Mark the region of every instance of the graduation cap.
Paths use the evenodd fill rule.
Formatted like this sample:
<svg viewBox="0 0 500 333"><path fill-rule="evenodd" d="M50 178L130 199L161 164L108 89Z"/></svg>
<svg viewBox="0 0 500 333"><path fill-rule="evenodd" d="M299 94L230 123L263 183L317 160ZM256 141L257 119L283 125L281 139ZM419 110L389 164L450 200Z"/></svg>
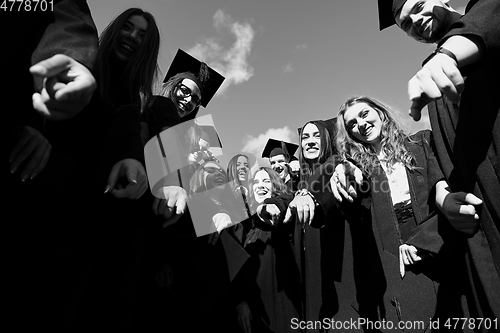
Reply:
<svg viewBox="0 0 500 333"><path fill-rule="evenodd" d="M202 130L202 138L209 143L210 147L218 147L222 148L222 145L218 134L215 127L212 125L198 125Z"/></svg>
<svg viewBox="0 0 500 333"><path fill-rule="evenodd" d="M334 153L336 152L335 140L336 138L337 130L336 125L337 121L337 117L336 117L325 120L315 120L312 122L319 123L323 125L324 125L328 132L331 140ZM299 137L301 136L301 132L302 128L302 127L298 128Z"/></svg>
<svg viewBox="0 0 500 333"><path fill-rule="evenodd" d="M262 158L270 158L277 155L284 155L289 161L291 157L295 153L299 146L295 144L274 139L270 138L267 142L262 153Z"/></svg>
<svg viewBox="0 0 500 333"><path fill-rule="evenodd" d="M395 14L399 12L399 11L403 6L406 0L378 0L379 27L380 31L381 31L395 24Z"/></svg>
<svg viewBox="0 0 500 333"><path fill-rule="evenodd" d="M211 68L205 63L198 60L179 48L166 75L163 81L164 83L176 76L193 80L199 87L202 93L201 104L205 108L222 84L225 78L217 72Z"/></svg>
<svg viewBox="0 0 500 333"><path fill-rule="evenodd" d="M334 140L334 139L336 135L336 123L337 117L336 117L325 120L318 120L308 121L307 123L313 122L318 123L320 123L325 126L329 133L331 139ZM301 131L303 127L304 126L300 127L299 126L298 130L299 138L301 135Z"/></svg>

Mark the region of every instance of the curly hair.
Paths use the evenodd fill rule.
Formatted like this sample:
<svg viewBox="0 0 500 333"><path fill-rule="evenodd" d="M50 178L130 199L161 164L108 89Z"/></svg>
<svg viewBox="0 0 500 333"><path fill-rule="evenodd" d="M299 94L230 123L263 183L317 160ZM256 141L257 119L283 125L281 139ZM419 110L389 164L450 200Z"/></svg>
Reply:
<svg viewBox="0 0 500 333"><path fill-rule="evenodd" d="M160 37L159 30L153 15L139 8L131 8L126 10L111 21L101 34L99 38L99 49L97 57L95 73L99 88L99 91L106 105L113 107L117 107L112 99L110 94L111 88L118 85L122 82L127 82L127 91L133 102L140 100L142 109L150 105L152 101L153 91L153 87L157 79L159 71L159 67L157 61L160 45ZM123 26L130 17L138 15L144 18L148 23L148 27L142 43L138 50L134 54L119 77L112 76L112 55L116 46L120 39L120 32Z"/></svg>
<svg viewBox="0 0 500 333"><path fill-rule="evenodd" d="M393 115L394 111L390 107L379 101L373 98L365 96L356 96L349 99L341 105L338 115L337 128L336 144L341 158L350 158L357 162L365 174L369 177L373 174L380 164L377 153L372 145L359 141L346 129L344 116L347 110L354 105L361 103L365 103L377 112L382 121L381 142L382 151L386 157L385 161L389 167L399 162L411 170L416 169L414 156L406 149L405 142L409 141L413 142L408 135L402 130L401 126L396 120Z"/></svg>
<svg viewBox="0 0 500 333"><path fill-rule="evenodd" d="M321 121L309 121L304 124L300 130L299 147L300 178L301 183L306 182L309 177L313 174L314 170L328 159L333 153L332 139L328 130L325 124ZM313 162L304 158L302 147L302 135L304 128L309 124L314 124L318 128L320 135L320 143L321 147L319 155L317 159Z"/></svg>

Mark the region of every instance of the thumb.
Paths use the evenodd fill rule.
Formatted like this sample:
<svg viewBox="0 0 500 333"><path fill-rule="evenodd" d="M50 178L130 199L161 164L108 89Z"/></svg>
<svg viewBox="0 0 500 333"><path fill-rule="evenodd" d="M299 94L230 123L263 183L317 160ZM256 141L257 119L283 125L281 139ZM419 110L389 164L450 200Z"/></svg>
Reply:
<svg viewBox="0 0 500 333"><path fill-rule="evenodd" d="M48 77L54 76L67 69L71 64L73 60L69 57L61 54L57 54L52 57L44 60L34 65L30 68L30 72L34 75Z"/></svg>
<svg viewBox="0 0 500 333"><path fill-rule="evenodd" d="M478 198L478 197L471 193L468 193L465 197L465 202L474 205L478 205L482 204L482 200Z"/></svg>
<svg viewBox="0 0 500 333"><path fill-rule="evenodd" d="M405 267L402 256L402 252L400 248L399 255L399 266L401 279L403 279L405 274Z"/></svg>
<svg viewBox="0 0 500 333"><path fill-rule="evenodd" d="M287 223L290 219L292 215L291 212L290 208L287 208L283 222L283 223Z"/></svg>
<svg viewBox="0 0 500 333"><path fill-rule="evenodd" d="M359 185L361 185L363 182L363 175L362 170L357 167L356 166L354 172L355 182Z"/></svg>

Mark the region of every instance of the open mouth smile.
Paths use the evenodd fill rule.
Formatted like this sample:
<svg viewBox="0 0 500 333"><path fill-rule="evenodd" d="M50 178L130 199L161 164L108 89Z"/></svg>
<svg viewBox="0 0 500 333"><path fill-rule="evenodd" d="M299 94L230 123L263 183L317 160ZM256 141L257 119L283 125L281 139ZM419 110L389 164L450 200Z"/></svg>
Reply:
<svg viewBox="0 0 500 333"><path fill-rule="evenodd" d="M256 191L257 195L261 196L265 196L269 191L266 189L261 189Z"/></svg>

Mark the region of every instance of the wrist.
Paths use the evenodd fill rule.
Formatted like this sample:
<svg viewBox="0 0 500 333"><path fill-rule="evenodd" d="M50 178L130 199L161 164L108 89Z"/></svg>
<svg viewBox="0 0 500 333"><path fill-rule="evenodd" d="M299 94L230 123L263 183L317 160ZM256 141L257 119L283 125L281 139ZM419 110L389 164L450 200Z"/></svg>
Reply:
<svg viewBox="0 0 500 333"><path fill-rule="evenodd" d="M436 49L423 61L422 66L423 66L438 54L443 54L449 57L453 60L454 60L456 66L458 67L458 61L456 55L451 51L443 47L439 47Z"/></svg>
<svg viewBox="0 0 500 333"><path fill-rule="evenodd" d="M447 188L447 184L446 181L439 181L435 186L435 202L437 206L440 211L443 211L444 200L449 193L450 193Z"/></svg>
<svg viewBox="0 0 500 333"><path fill-rule="evenodd" d="M484 53L484 43L480 37L473 35L468 35L467 37L462 35L455 35L450 37L438 46L445 48L455 55L458 69L465 66L479 61Z"/></svg>

